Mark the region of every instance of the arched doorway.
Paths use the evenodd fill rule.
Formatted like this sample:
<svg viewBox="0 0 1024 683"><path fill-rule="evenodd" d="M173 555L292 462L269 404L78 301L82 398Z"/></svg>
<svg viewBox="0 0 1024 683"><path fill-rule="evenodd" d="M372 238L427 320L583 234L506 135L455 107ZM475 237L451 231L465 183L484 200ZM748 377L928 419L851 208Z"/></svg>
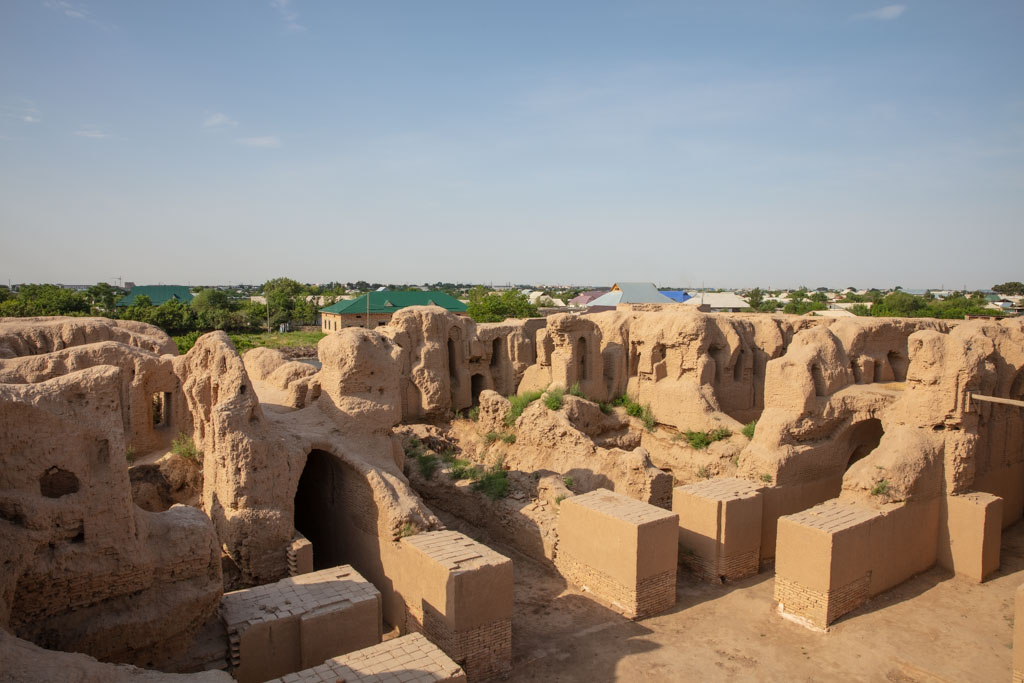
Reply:
<svg viewBox="0 0 1024 683"><path fill-rule="evenodd" d="M346 546L342 531L343 502L342 498L344 470L338 458L325 451L315 449L309 454L299 481L294 500L294 528L304 535L313 545L313 562L315 571L348 563Z"/></svg>
<svg viewBox="0 0 1024 683"><path fill-rule="evenodd" d="M846 439L847 459L846 470L858 461L868 456L879 444L884 432L882 424L877 418L871 418L854 424L849 427Z"/></svg>

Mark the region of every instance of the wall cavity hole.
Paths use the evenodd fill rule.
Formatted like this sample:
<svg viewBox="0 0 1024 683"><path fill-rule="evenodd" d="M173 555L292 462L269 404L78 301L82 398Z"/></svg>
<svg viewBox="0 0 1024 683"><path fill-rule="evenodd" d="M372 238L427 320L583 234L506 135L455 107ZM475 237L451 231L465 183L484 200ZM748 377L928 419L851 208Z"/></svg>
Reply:
<svg viewBox="0 0 1024 683"><path fill-rule="evenodd" d="M77 492L80 486L77 476L73 473L55 466L52 466L41 475L39 482L41 495L48 498L57 498Z"/></svg>

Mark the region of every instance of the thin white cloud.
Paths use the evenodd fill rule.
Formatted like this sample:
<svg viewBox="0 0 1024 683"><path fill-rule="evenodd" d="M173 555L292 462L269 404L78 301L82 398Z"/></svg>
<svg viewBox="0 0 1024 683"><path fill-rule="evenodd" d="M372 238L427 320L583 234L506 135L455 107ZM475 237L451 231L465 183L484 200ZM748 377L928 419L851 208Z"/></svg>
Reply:
<svg viewBox="0 0 1024 683"><path fill-rule="evenodd" d="M211 115L203 122L202 126L205 128L214 128L236 126L238 122L219 112Z"/></svg>
<svg viewBox="0 0 1024 683"><path fill-rule="evenodd" d="M84 4L72 2L68 0L44 0L43 4L46 8L60 13L69 18L85 21L107 30L116 29L116 26L96 19Z"/></svg>
<svg viewBox="0 0 1024 683"><path fill-rule="evenodd" d="M66 16L78 19L86 19L90 13L82 6L78 6L65 0L45 0L44 6L52 10L60 12Z"/></svg>
<svg viewBox="0 0 1024 683"><path fill-rule="evenodd" d="M897 19L903 15L907 11L907 6L903 4L895 4L881 7L871 11L856 15L854 15L854 19L868 20L889 21Z"/></svg>
<svg viewBox="0 0 1024 683"><path fill-rule="evenodd" d="M110 134L102 131L96 126L91 124L84 124L78 128L74 133L75 135L91 139L102 139L110 137Z"/></svg>
<svg viewBox="0 0 1024 683"><path fill-rule="evenodd" d="M17 120L22 122L31 124L40 122L39 111L30 99L22 97L14 97L9 100L10 103L0 104L0 119L4 119Z"/></svg>
<svg viewBox="0 0 1024 683"><path fill-rule="evenodd" d="M281 146L280 139L276 136L263 136L259 137L238 138L236 142L244 146L259 148L277 148Z"/></svg>
<svg viewBox="0 0 1024 683"><path fill-rule="evenodd" d="M285 23L288 30L296 32L305 30L305 27L298 23L298 18L297 14L291 6L291 0L271 0L270 5L280 13Z"/></svg>

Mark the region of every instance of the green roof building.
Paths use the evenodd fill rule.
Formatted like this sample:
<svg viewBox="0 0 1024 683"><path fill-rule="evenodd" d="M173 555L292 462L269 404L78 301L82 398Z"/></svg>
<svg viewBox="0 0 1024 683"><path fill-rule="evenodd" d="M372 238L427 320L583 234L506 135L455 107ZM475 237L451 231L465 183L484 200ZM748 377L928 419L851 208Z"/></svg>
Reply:
<svg viewBox="0 0 1024 683"><path fill-rule="evenodd" d="M387 324L395 312L410 306L437 306L458 314L464 314L467 309L466 305L446 293L437 291L375 291L351 300L344 300L320 309L322 330L327 333L347 327L375 327ZM367 297L369 297L369 317L367 313Z"/></svg>
<svg viewBox="0 0 1024 683"><path fill-rule="evenodd" d="M133 306L137 297L141 295L147 296L154 306L158 306L170 300L176 300L186 304L190 303L193 298L189 287L176 285L153 285L149 286L136 286L124 297L115 304L119 307Z"/></svg>

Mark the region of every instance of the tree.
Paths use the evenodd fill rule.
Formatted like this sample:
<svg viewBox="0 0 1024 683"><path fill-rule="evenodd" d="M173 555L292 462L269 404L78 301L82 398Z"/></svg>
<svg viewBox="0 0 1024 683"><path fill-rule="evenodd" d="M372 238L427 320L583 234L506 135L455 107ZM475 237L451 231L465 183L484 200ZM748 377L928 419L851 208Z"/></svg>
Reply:
<svg viewBox="0 0 1024 683"><path fill-rule="evenodd" d="M530 304L528 298L519 291L511 290L504 291L500 294L491 294L488 288L481 286L476 286L470 290L467 314L477 322L500 322L508 318L520 318L535 317L539 315L537 306Z"/></svg>
<svg viewBox="0 0 1024 683"><path fill-rule="evenodd" d="M1024 283L1013 281L992 286L992 290L997 293L1004 296L1019 296L1024 295Z"/></svg>
<svg viewBox="0 0 1024 683"><path fill-rule="evenodd" d="M207 314L219 309L230 310L231 308L229 297L226 293L217 289L210 288L201 290L195 294L192 300L191 305L197 314Z"/></svg>
<svg viewBox="0 0 1024 683"><path fill-rule="evenodd" d="M90 311L89 299L82 293L49 284L43 285L21 285L17 296L9 299L0 304L0 315L11 316L48 316L71 315L88 315Z"/></svg>
<svg viewBox="0 0 1024 683"><path fill-rule="evenodd" d="M751 309L759 310L764 300L764 294L762 290L756 287L748 292L748 302Z"/></svg>
<svg viewBox="0 0 1024 683"><path fill-rule="evenodd" d="M305 303L306 287L297 281L283 277L270 280L263 285L263 293L268 302L271 324L276 325L289 322L296 317L296 299L300 298Z"/></svg>
<svg viewBox="0 0 1024 683"><path fill-rule="evenodd" d="M90 299L92 306L103 312L109 313L114 311L115 305L115 289L107 283L100 282L86 289L86 294Z"/></svg>
<svg viewBox="0 0 1024 683"><path fill-rule="evenodd" d="M172 298L148 312L150 323L156 325L168 333L181 333L194 330L196 321L196 314L188 305L176 299Z"/></svg>
<svg viewBox="0 0 1024 683"><path fill-rule="evenodd" d="M120 317L123 319L133 320L142 322L151 323L155 310L151 300L148 295L141 294L135 298L132 304L124 309Z"/></svg>

